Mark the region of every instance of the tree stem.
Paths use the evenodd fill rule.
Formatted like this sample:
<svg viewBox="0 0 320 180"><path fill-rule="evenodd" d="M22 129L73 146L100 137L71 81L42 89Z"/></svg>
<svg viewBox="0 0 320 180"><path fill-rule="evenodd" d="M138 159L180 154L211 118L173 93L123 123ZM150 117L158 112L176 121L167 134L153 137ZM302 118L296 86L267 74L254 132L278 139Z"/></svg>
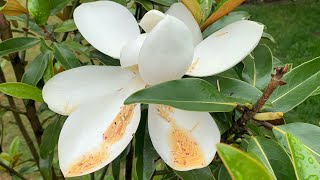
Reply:
<svg viewBox="0 0 320 180"><path fill-rule="evenodd" d="M126 158L126 166L125 179L132 179L132 171L133 155L134 151L132 150L135 148L131 147L129 152ZM131 143L130 145L132 146Z"/></svg>

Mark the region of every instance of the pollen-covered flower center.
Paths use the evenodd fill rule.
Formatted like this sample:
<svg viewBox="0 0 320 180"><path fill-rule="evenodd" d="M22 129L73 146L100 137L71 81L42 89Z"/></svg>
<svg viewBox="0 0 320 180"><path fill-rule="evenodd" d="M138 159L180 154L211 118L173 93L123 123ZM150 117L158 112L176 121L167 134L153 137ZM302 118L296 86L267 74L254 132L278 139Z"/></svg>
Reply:
<svg viewBox="0 0 320 180"><path fill-rule="evenodd" d="M162 105L158 105L156 108L160 116L170 123L170 131L169 138L171 153L172 160L175 165L175 167L180 168L186 168L202 166L205 164L204 158L199 146L194 139L189 131L184 130L178 127L175 122L174 118L173 118L169 115L174 112L174 108L167 106ZM190 131L194 130L192 128Z"/></svg>
<svg viewBox="0 0 320 180"><path fill-rule="evenodd" d="M126 105L122 107L121 107L120 111L112 122L103 134L102 137L103 137L103 141L101 144L99 149L95 151L89 153L80 158L77 162L73 164L69 170L68 176L69 175L77 175L82 174L94 168L105 161L106 161L109 156L108 151L109 147L113 144L119 141L123 136L127 127L131 120L133 116L133 111L136 105Z"/></svg>

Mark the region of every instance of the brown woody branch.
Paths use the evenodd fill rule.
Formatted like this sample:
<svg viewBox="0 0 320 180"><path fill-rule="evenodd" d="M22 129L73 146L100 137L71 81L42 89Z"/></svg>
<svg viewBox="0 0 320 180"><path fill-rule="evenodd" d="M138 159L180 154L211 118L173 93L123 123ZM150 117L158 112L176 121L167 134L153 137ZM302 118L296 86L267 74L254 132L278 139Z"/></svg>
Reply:
<svg viewBox="0 0 320 180"><path fill-rule="evenodd" d="M245 125L247 124L249 120L253 119L254 116L260 111L267 101L276 88L278 87L286 84L283 80L282 82L282 78L288 71L288 65L283 66L285 67L280 67L276 68L274 74L271 75L272 77L270 81L264 91L262 95L257 101L254 105L252 109L245 108L242 115L238 121L230 128L229 133L235 133L241 135L245 133L246 131ZM259 122L255 121L256 123L267 127L272 128L272 124L265 122Z"/></svg>
<svg viewBox="0 0 320 180"><path fill-rule="evenodd" d="M5 106L0 104L0 109L3 109L7 111L11 111L19 114L26 115L26 112L20 110L15 108L13 108L10 106Z"/></svg>

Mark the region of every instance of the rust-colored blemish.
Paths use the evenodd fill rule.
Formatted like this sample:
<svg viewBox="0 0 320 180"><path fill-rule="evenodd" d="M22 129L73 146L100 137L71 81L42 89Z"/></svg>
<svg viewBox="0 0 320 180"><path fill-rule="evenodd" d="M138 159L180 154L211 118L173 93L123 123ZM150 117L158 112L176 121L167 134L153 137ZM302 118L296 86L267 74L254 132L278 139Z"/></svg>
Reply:
<svg viewBox="0 0 320 180"><path fill-rule="evenodd" d="M198 57L195 62L194 61L188 69L187 72L190 73L193 71L194 71L194 70L199 63L200 61Z"/></svg>
<svg viewBox="0 0 320 180"><path fill-rule="evenodd" d="M204 165L205 161L202 153L199 146L193 138L191 133L198 125L198 123L194 125L190 131L191 132L180 129L176 124L174 118L173 118L169 115L174 112L174 108L170 107L171 106L158 105L156 108L160 116L170 123L171 126L170 129L169 139L171 152L172 160L174 163L176 168L180 168L197 167Z"/></svg>
<svg viewBox="0 0 320 180"><path fill-rule="evenodd" d="M133 112L136 105L126 105L122 107L121 107L120 111L112 122L103 134L102 137L103 137L103 141L100 146L100 147L97 151L91 152L83 156L71 166L66 176L73 176L82 174L87 171L94 168L105 161L109 157L108 150L111 145L119 141L123 136L127 127L131 120L133 116Z"/></svg>

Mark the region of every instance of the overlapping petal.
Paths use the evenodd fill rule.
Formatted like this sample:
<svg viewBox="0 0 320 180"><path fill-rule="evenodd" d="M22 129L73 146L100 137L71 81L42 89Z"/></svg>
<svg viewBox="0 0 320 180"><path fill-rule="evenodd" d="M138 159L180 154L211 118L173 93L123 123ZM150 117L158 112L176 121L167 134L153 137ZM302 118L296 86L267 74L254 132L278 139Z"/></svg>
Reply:
<svg viewBox="0 0 320 180"><path fill-rule="evenodd" d="M84 3L77 7L74 12L74 20L76 24L78 29L86 40L93 46L100 51L106 54L115 58L119 58L122 47L128 42L132 40L136 39L140 32L138 24L136 20L129 10L125 7L117 3L110 1L95 1L97 2Z"/></svg>
<svg viewBox="0 0 320 180"><path fill-rule="evenodd" d="M184 4L180 3L176 3L172 5L171 6L166 13L167 14L173 16L177 18L186 24L192 34L194 46L195 47L203 40L201 31L199 26L197 22L190 11L186 8Z"/></svg>
<svg viewBox="0 0 320 180"><path fill-rule="evenodd" d="M139 23L139 24L146 33L152 32L151 31L160 21L164 19L166 15L161 12L157 10L150 10L145 14Z"/></svg>
<svg viewBox="0 0 320 180"><path fill-rule="evenodd" d="M252 21L246 20L243 20L232 23L225 27L214 33L207 38L199 44L195 49L194 55L193 62L186 74L188 75L200 77L205 76L209 76L217 74L229 69L238 63L246 57L256 46L260 40L263 30L263 25L257 23Z"/></svg>
<svg viewBox="0 0 320 180"><path fill-rule="evenodd" d="M185 111L162 105L149 105L148 124L149 132L153 145L165 163L175 170L184 171L205 167L210 164L214 157L216 152L216 144L220 142L220 133L218 128L210 114L206 112L199 112Z"/></svg>
<svg viewBox="0 0 320 180"><path fill-rule="evenodd" d="M141 78L137 73L114 66L84 66L75 68L58 74L48 81L45 85L42 91L44 100L48 105L51 110L60 114L65 115L69 115L78 108L78 106L90 100L105 96L124 89L133 91L131 93L144 88L145 84ZM131 94L129 92L128 96Z"/></svg>
<svg viewBox="0 0 320 180"><path fill-rule="evenodd" d="M183 22L171 16L167 15L163 20L158 23L149 34L144 42L140 51L139 60L138 62L139 66L139 71L142 77L147 84L151 85L167 81L169 80L180 79L184 74L190 65L192 60L193 54L193 41L190 30L186 26Z"/></svg>
<svg viewBox="0 0 320 180"><path fill-rule="evenodd" d="M122 91L88 102L82 105L68 117L61 131L58 144L58 151L60 167L65 177L71 177L84 175L98 170L112 161L125 149L132 139L134 134L137 130L140 119L140 104L124 106L123 102L127 96L127 92L120 92Z"/></svg>
<svg viewBox="0 0 320 180"><path fill-rule="evenodd" d="M121 52L120 61L122 69L123 68L132 66L138 64L138 61L140 50L148 34L149 33L145 33L140 35L136 38L136 39L129 42L124 46Z"/></svg>

